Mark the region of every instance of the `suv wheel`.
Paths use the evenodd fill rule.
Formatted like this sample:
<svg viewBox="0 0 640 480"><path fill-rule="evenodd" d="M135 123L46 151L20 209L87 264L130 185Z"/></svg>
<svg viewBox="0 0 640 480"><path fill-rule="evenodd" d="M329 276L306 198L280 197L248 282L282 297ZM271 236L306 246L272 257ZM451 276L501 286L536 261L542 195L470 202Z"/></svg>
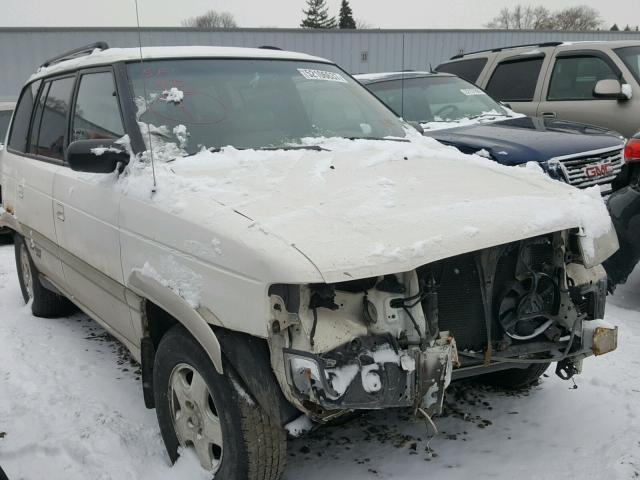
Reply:
<svg viewBox="0 0 640 480"><path fill-rule="evenodd" d="M30 256L27 246L23 237L16 235L14 241L15 256L17 272L20 286L24 301L27 303L31 300L31 308L33 315L39 317L50 318L62 316L71 312L72 306L70 302L64 297L43 287L39 279L39 273Z"/></svg>
<svg viewBox="0 0 640 480"><path fill-rule="evenodd" d="M477 380L482 383L510 390L517 390L526 388L532 386L548 368L551 363L535 363L526 368L522 369L515 368L482 375Z"/></svg>
<svg viewBox="0 0 640 480"><path fill-rule="evenodd" d="M172 328L162 339L158 347L154 363L153 380L156 411L163 439L172 462L177 461L179 447L193 449L202 467L226 480L274 480L279 479L286 463L286 434L245 394L240 394L234 383L239 385L239 379L230 380L231 367L225 363L225 375L220 375L214 368L207 354L181 325Z"/></svg>

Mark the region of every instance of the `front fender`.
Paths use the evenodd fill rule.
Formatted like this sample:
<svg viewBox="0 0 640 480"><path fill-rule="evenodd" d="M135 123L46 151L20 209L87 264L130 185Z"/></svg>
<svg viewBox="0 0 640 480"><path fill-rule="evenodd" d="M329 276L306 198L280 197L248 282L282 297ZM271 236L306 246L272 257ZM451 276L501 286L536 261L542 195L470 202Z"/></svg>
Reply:
<svg viewBox="0 0 640 480"><path fill-rule="evenodd" d="M218 373L223 374L221 346L218 339L210 326L198 312L182 298L173 291L152 277L146 276L139 270L133 270L128 279L128 288L138 295L152 302L171 315L187 329L206 351Z"/></svg>

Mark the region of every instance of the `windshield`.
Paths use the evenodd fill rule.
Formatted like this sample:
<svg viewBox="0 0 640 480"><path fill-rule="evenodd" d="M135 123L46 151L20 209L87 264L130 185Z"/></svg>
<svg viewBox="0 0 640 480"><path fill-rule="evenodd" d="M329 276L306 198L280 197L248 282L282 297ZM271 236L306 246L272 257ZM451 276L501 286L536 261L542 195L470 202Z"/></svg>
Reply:
<svg viewBox="0 0 640 480"><path fill-rule="evenodd" d="M416 121L421 123L438 122L453 122L464 119L475 118L486 115L499 116L508 116L507 111L480 89L469 83L457 77L434 77L411 78L386 81L368 85L369 89L399 115L408 121Z"/></svg>
<svg viewBox="0 0 640 480"><path fill-rule="evenodd" d="M12 112L11 110L4 110L0 112L0 144L4 143L5 138L9 124L11 118Z"/></svg>
<svg viewBox="0 0 640 480"><path fill-rule="evenodd" d="M278 60L231 59L194 59L190 60L168 60L128 64L128 71L136 99L139 121L150 125L151 132L172 139L191 155L203 147L212 148L231 146L238 148L272 148L299 143L300 139L311 137L381 138L388 137L404 137L406 133L402 123L359 84L333 65L321 63Z"/></svg>
<svg viewBox="0 0 640 480"><path fill-rule="evenodd" d="M633 46L617 49L615 51L620 57L635 77L636 81L640 83L640 46Z"/></svg>

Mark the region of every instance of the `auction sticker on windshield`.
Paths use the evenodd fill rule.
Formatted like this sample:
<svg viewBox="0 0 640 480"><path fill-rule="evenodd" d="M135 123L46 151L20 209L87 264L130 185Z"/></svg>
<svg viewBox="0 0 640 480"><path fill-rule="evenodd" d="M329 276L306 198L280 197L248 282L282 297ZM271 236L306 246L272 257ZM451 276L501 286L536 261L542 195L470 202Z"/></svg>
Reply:
<svg viewBox="0 0 640 480"><path fill-rule="evenodd" d="M316 80L331 81L336 82L347 83L347 80L343 76L338 73L327 71L311 69L305 69L299 68L298 70L302 76L310 80Z"/></svg>
<svg viewBox="0 0 640 480"><path fill-rule="evenodd" d="M481 95L485 95L485 94L482 90L475 88L469 88L467 89L460 89L460 92L467 96Z"/></svg>

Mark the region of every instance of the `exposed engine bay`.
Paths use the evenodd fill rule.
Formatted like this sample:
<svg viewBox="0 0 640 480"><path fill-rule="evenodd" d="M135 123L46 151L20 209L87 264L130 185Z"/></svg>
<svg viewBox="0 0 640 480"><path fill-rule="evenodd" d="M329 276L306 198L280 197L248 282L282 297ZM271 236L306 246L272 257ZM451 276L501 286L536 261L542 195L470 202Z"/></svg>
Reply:
<svg viewBox="0 0 640 480"><path fill-rule="evenodd" d="M430 415L440 413L446 388L452 380L499 370L527 367L535 363L557 362L556 374L567 380L580 371L582 359L590 355L606 353L616 348L617 330L602 323L606 290L606 276L601 266L588 269L583 266L577 243L570 232L559 232L448 258L420 267L413 271L332 284L274 285L270 290L272 313L270 342L273 368L288 399L316 420L327 419L345 410L409 406Z"/></svg>

